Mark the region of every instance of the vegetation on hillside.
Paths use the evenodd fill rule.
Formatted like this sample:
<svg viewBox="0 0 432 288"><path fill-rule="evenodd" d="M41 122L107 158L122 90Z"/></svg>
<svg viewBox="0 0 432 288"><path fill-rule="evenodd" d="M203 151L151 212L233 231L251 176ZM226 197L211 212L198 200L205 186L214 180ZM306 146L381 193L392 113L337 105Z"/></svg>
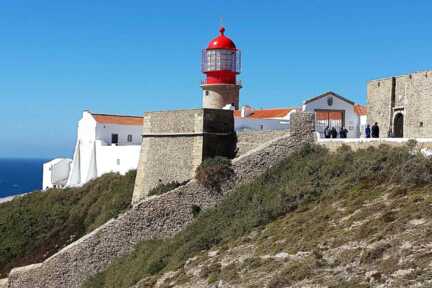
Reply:
<svg viewBox="0 0 432 288"><path fill-rule="evenodd" d="M209 189L220 191L222 183L227 180L235 174L231 166L231 160L227 158L219 156L215 156L217 157L205 159L197 168L195 172L195 177L200 184Z"/></svg>
<svg viewBox="0 0 432 288"><path fill-rule="evenodd" d="M129 207L131 200L136 172L132 171L123 176L116 174L107 174L94 180L80 188L69 188L64 190L52 189L45 192L37 192L31 193L0 205L0 278L6 277L8 272L11 268L40 262L65 246L81 237L117 215Z"/></svg>
<svg viewBox="0 0 432 288"><path fill-rule="evenodd" d="M171 181L172 182L165 183L161 183L156 186L149 191L148 196L162 195L187 183L185 182Z"/></svg>
<svg viewBox="0 0 432 288"><path fill-rule="evenodd" d="M316 270L330 271L340 264L344 267L355 262L377 265L377 273L394 273L397 266L392 258L382 260L383 251L391 248L378 246L363 252L349 250L332 262L326 262L325 250L331 255L339 255L332 250L351 241L379 241L394 233L404 231L406 223L412 219L430 216L431 197L419 197L432 188L432 160L414 151L408 146L395 148L383 146L353 152L345 145L334 154L319 146L306 145L250 184L241 186L225 198L221 204L214 208L198 214L195 221L172 239L144 241L130 255L118 259L105 271L85 282L84 287L130 287L141 280L144 287L150 287L166 271L177 271L172 278L168 279L169 283L187 283L193 275L184 270L195 262L209 265L199 265L200 275L208 284L221 279L228 281L239 281L241 275L247 275L243 280L254 279L254 274L266 280L269 287L284 287L313 276ZM241 262L237 259L224 268L204 251L217 250L221 253L235 254L235 250L242 246L255 247L254 252L265 256L247 258ZM339 279L333 287L368 287L348 277L346 281ZM284 254L273 259L269 256L282 251L294 254L294 260L284 264L278 261L289 257ZM385 205L378 201L394 197L394 202L387 201ZM346 220L341 228L334 222ZM250 287L264 287L252 282ZM380 213L369 219L372 213ZM328 279L324 275L319 282ZM261 266L263 274L257 273ZM428 265L429 261L423 261L424 265ZM303 251L311 251L302 255Z"/></svg>

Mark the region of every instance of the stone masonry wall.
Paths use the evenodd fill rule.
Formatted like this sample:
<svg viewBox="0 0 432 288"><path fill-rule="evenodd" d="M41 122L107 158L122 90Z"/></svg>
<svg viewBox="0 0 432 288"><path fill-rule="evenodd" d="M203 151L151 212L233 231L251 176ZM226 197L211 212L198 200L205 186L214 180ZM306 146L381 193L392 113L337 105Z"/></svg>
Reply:
<svg viewBox="0 0 432 288"><path fill-rule="evenodd" d="M145 113L144 117L143 134L140 156L132 202L137 203L147 196L148 192L159 184L164 184L172 181L183 182L192 178L197 167L207 155L225 155L224 146L229 139L225 139L223 135L234 133L234 123L232 111L216 109L196 109L192 110L183 110Z"/></svg>
<svg viewBox="0 0 432 288"><path fill-rule="evenodd" d="M368 82L367 91L367 107L368 111L367 120L369 124L377 122L380 126L381 134L387 134L383 131L388 131L390 126L391 110L392 77L387 79L383 80L372 81Z"/></svg>
<svg viewBox="0 0 432 288"><path fill-rule="evenodd" d="M281 136L289 134L289 130L277 130L273 131L245 131L237 132L237 138L238 140L237 145L238 151L237 155L239 156L246 153L251 150L266 142L270 141Z"/></svg>
<svg viewBox="0 0 432 288"><path fill-rule="evenodd" d="M368 123L378 122L380 126L380 137L387 137L388 130L392 128L395 114L401 112L404 116L404 138L427 138L432 137L432 113L430 113L430 108L432 104L432 71L424 71L396 77L369 81L367 90L368 96Z"/></svg>
<svg viewBox="0 0 432 288"><path fill-rule="evenodd" d="M308 138L306 139L312 141L314 140L314 136L312 132L316 132L314 127L315 123L314 113L310 112L296 112L290 115L290 134L294 136L295 137L303 139Z"/></svg>
<svg viewBox="0 0 432 288"><path fill-rule="evenodd" d="M14 269L9 274L8 288L57 288L61 287L78 288L89 277L103 270L117 257L126 255L132 251L137 243L143 240L164 238L172 236L193 221L192 205L198 205L204 210L213 206L222 200L223 195L207 190L193 180L185 185L163 195L149 198L141 202L128 211L117 218L111 220L94 231L68 246L49 258L42 263ZM313 122L308 124L314 117L308 114L300 113L296 116L295 124L301 127L293 127L293 134L280 137L262 145L233 160L233 168L236 175L221 188L224 193L229 193L234 186L250 182L270 168L287 157L287 155L302 143L312 141ZM301 123L300 118L306 122Z"/></svg>

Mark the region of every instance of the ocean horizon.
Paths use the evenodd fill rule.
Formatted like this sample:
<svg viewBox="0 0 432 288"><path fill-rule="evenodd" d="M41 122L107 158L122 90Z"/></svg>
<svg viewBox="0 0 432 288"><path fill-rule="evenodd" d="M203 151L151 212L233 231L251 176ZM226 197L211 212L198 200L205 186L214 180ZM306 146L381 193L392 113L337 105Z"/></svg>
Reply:
<svg viewBox="0 0 432 288"><path fill-rule="evenodd" d="M0 198L31 192L37 190L41 190L42 186L43 166L42 168L43 163L48 161L47 159L25 158L0 158Z"/></svg>

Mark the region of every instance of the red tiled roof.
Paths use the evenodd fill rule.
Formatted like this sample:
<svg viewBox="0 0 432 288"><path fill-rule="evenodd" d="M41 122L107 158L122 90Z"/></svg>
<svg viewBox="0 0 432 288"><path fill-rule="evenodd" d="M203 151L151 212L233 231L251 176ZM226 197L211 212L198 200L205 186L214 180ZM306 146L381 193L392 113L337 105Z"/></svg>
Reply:
<svg viewBox="0 0 432 288"><path fill-rule="evenodd" d="M96 114L92 113L92 115L98 123L112 124L127 125L134 125L138 126L139 125L143 126L143 117L136 116L118 115L98 114Z"/></svg>
<svg viewBox="0 0 432 288"><path fill-rule="evenodd" d="M279 109L268 109L256 110L246 117L247 118L259 119L280 118L287 116L288 113L295 109L289 108L281 108ZM241 112L240 110L236 110L235 112L234 110L234 116L237 117L241 117Z"/></svg>
<svg viewBox="0 0 432 288"><path fill-rule="evenodd" d="M367 108L368 107L364 106L357 104L356 104L355 103L354 108L355 113L359 115L360 116L368 115L367 114Z"/></svg>

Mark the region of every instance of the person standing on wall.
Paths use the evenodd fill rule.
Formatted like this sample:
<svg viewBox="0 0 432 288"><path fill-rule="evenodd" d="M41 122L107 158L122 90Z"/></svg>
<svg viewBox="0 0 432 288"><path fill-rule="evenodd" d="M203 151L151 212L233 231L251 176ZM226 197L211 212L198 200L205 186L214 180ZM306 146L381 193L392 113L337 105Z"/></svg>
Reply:
<svg viewBox="0 0 432 288"><path fill-rule="evenodd" d="M331 137L330 133L330 129L328 125L324 130L324 137L326 138L330 138Z"/></svg>
<svg viewBox="0 0 432 288"><path fill-rule="evenodd" d="M379 127L377 122L375 122L374 125L373 125L371 130L372 138L379 138Z"/></svg>
<svg viewBox="0 0 432 288"><path fill-rule="evenodd" d="M366 138L370 138L371 136L371 129L369 124L368 123L365 129L365 134Z"/></svg>
<svg viewBox="0 0 432 288"><path fill-rule="evenodd" d="M347 138L348 131L343 125L340 129L340 133L339 131L340 138Z"/></svg>
<svg viewBox="0 0 432 288"><path fill-rule="evenodd" d="M331 130L330 134L331 132L331 138L337 138L338 133L335 127L332 127Z"/></svg>

